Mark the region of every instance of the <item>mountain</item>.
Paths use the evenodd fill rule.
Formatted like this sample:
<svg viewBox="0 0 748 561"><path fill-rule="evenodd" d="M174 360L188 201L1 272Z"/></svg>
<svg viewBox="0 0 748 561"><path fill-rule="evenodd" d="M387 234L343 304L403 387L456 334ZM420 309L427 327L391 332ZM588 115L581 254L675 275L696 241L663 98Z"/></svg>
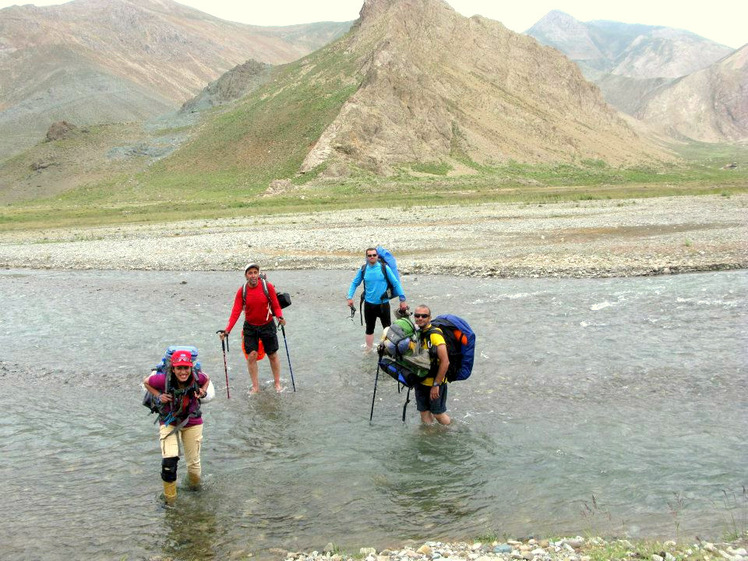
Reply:
<svg viewBox="0 0 748 561"><path fill-rule="evenodd" d="M668 84L652 94L646 100L635 116L651 125L659 127L672 135L705 142L748 142L748 44L713 65Z"/></svg>
<svg viewBox="0 0 748 561"><path fill-rule="evenodd" d="M355 179L372 173L384 176L416 174L435 168L455 174L480 173L483 167L512 162L629 165L656 163L668 157L634 131L617 112L605 103L598 88L585 79L577 66L558 51L483 17L464 18L442 0L365 0L359 18L348 34L299 60L270 68L254 60L236 67L183 106L179 119L199 119L199 126L163 121L148 138L143 129L108 127L74 130L68 139L44 143L9 161L0 175L0 201L28 200L44 193L57 194L77 183L103 196L162 202L185 200L199 191L201 197L224 197L227 190L242 199L251 198L282 179L312 185L347 177Z"/></svg>
<svg viewBox="0 0 748 561"><path fill-rule="evenodd" d="M629 114L635 114L644 98L668 82L706 68L735 50L686 31L664 27L606 21L594 21L583 23L560 11L552 11L525 32L544 44L558 49L578 64L586 76L600 87L607 101L617 108Z"/></svg>
<svg viewBox="0 0 748 561"><path fill-rule="evenodd" d="M499 23L479 16L466 19L441 0L366 0L353 33L335 45L358 60L357 80L359 85L305 159L302 169L307 171L329 160L350 161L387 174L400 162L458 161L462 156L477 163L573 161L588 158L616 164L646 159L649 149L605 103L598 89L585 80L577 68L556 50L539 45L534 39L512 32Z"/></svg>
<svg viewBox="0 0 748 561"><path fill-rule="evenodd" d="M227 22L169 0L76 0L57 6L37 7L30 4L0 9L0 159L31 145L41 139L52 122L66 120L82 125L139 120L175 109L229 69L250 59L270 64L282 64L302 57L346 32L351 23L322 23L270 28Z"/></svg>

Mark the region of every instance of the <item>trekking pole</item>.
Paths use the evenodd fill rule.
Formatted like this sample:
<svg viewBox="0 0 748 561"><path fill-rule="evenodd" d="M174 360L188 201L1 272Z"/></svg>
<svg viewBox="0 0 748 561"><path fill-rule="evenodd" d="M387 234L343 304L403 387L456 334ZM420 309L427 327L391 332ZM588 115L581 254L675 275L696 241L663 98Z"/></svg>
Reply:
<svg viewBox="0 0 748 561"><path fill-rule="evenodd" d="M295 383L293 373L287 341L284 327L285 326L281 325L281 330L283 335L284 343L288 361L290 374L293 388L293 391L296 392Z"/></svg>
<svg viewBox="0 0 748 561"><path fill-rule="evenodd" d="M221 342L223 354L223 358L224 366L226 381L227 399L230 399L229 380L228 374L227 365L226 353L229 347L228 340L224 338L220 340ZM219 333L225 333L224 329L216 332Z"/></svg>

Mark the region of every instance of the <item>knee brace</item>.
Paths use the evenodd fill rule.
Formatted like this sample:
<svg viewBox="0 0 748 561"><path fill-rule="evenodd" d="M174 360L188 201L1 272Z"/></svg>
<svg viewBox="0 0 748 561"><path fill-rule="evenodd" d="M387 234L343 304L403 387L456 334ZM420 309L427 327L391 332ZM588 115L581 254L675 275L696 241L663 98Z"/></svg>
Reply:
<svg viewBox="0 0 748 561"><path fill-rule="evenodd" d="M172 482L176 481L177 477L177 464L180 458L176 457L171 457L162 459L162 466L161 477L164 482Z"/></svg>

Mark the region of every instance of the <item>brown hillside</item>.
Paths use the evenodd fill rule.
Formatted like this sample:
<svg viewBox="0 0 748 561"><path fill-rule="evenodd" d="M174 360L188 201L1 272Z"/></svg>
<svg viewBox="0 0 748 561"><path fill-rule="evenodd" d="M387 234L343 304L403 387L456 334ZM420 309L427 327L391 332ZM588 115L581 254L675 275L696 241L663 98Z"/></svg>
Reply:
<svg viewBox="0 0 748 561"><path fill-rule="evenodd" d="M272 28L246 25L222 20L169 0L75 0L58 6L38 7L32 5L16 6L0 10L0 160L39 141L51 123L63 119L82 125L140 120L175 109L229 69L250 59L270 64L282 64L299 58L347 32L348 24L322 23Z"/></svg>
<svg viewBox="0 0 748 561"><path fill-rule="evenodd" d="M687 76L664 88L652 96L637 116L652 126L656 126L671 134L706 142L721 142L748 141L748 44L731 55L708 68Z"/></svg>
<svg viewBox="0 0 748 561"><path fill-rule="evenodd" d="M348 101L308 155L301 169L309 171L321 163L338 160L365 166L380 173L389 173L397 163L445 161L466 156L477 163L572 161L589 158L602 160L617 165L643 161L659 155L656 150L641 140L603 100L598 88L585 80L576 66L555 49L541 46L536 40L510 31L497 22L480 17L464 18L442 0L366 0L353 33L343 39L349 52L360 58L361 87Z"/></svg>

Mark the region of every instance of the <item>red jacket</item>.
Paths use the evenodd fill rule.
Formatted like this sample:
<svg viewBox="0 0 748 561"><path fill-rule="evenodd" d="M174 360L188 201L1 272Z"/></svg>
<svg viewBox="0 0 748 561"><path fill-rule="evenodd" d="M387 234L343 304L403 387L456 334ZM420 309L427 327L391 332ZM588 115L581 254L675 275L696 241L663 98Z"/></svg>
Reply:
<svg viewBox="0 0 748 561"><path fill-rule="evenodd" d="M258 284L254 288L246 283L246 301L244 304L245 321L254 326L259 326L264 325L272 321L271 307L274 314L278 319L282 319L282 311L279 304L274 286L269 282L267 282L268 293L270 297L269 302L263 290L262 281L258 281ZM227 334L231 331L242 312L242 293L244 287L240 287L236 294L230 318L225 330Z"/></svg>

